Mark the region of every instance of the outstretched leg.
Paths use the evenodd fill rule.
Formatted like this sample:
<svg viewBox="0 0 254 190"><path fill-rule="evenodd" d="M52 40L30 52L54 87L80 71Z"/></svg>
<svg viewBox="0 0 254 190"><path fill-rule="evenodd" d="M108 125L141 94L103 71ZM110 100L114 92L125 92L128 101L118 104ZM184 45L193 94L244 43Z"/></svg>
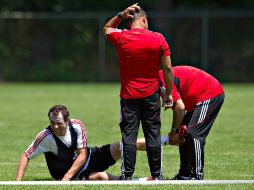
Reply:
<svg viewBox="0 0 254 190"><path fill-rule="evenodd" d="M119 176L114 176L105 172L96 172L89 175L89 180L118 180L119 178Z"/></svg>

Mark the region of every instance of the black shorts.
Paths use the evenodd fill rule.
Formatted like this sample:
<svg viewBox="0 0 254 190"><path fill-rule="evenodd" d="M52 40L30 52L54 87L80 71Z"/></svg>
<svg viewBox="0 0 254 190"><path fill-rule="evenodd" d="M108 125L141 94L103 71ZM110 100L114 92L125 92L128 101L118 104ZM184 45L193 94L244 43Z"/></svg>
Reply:
<svg viewBox="0 0 254 190"><path fill-rule="evenodd" d="M98 172L102 172L106 170L111 166L115 164L116 162L113 158L110 151L110 144L108 144L101 147L96 147L88 148L89 155L88 156L87 162L81 170L76 178L77 179L81 180L82 179L84 180L89 179L89 175L92 173Z"/></svg>
<svg viewBox="0 0 254 190"><path fill-rule="evenodd" d="M217 116L224 101L224 94L221 94L198 104L193 112L187 112L183 120L183 124L187 125L188 131L187 133L193 137L194 138L196 138L200 140L204 140L207 136Z"/></svg>

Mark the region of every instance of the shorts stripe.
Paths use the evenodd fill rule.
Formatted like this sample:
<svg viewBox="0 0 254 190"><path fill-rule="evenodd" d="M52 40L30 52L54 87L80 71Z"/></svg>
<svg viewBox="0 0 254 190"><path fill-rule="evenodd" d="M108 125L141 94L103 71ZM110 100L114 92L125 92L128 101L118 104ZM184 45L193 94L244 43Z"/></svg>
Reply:
<svg viewBox="0 0 254 190"><path fill-rule="evenodd" d="M198 124L202 122L205 118L208 110L210 99L205 101L204 101L203 105L202 105L200 117L199 116Z"/></svg>
<svg viewBox="0 0 254 190"><path fill-rule="evenodd" d="M160 175L161 177L163 174L163 149L161 144L161 162Z"/></svg>
<svg viewBox="0 0 254 190"><path fill-rule="evenodd" d="M125 176L125 168L124 161L123 148L123 142L120 143L121 155L121 162L122 160L121 173L124 178Z"/></svg>
<svg viewBox="0 0 254 190"><path fill-rule="evenodd" d="M195 167L196 173L196 174L200 173L202 166L201 160L201 156L200 141L198 139L194 138L195 151L195 155L196 159L195 158L196 164L196 169Z"/></svg>

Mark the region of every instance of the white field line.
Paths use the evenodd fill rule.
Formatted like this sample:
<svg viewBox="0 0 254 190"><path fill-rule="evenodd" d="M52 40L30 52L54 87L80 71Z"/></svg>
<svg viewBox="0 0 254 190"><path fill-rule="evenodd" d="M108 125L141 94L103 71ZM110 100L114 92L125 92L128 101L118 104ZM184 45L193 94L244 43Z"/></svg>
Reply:
<svg viewBox="0 0 254 190"><path fill-rule="evenodd" d="M179 181L175 180L165 180L163 181L0 181L0 185L170 185L206 185L225 184L254 184L254 180L184 180Z"/></svg>

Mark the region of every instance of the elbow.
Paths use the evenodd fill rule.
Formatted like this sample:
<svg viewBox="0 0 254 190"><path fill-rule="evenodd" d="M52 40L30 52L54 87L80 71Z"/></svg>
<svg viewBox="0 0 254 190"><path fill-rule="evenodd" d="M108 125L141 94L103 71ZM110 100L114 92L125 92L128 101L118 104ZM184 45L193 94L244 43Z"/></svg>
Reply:
<svg viewBox="0 0 254 190"><path fill-rule="evenodd" d="M104 26L102 31L105 37L106 37L106 33L107 29L106 26Z"/></svg>
<svg viewBox="0 0 254 190"><path fill-rule="evenodd" d="M177 111L185 111L185 105L181 102L183 101L177 101L174 105L174 110Z"/></svg>

